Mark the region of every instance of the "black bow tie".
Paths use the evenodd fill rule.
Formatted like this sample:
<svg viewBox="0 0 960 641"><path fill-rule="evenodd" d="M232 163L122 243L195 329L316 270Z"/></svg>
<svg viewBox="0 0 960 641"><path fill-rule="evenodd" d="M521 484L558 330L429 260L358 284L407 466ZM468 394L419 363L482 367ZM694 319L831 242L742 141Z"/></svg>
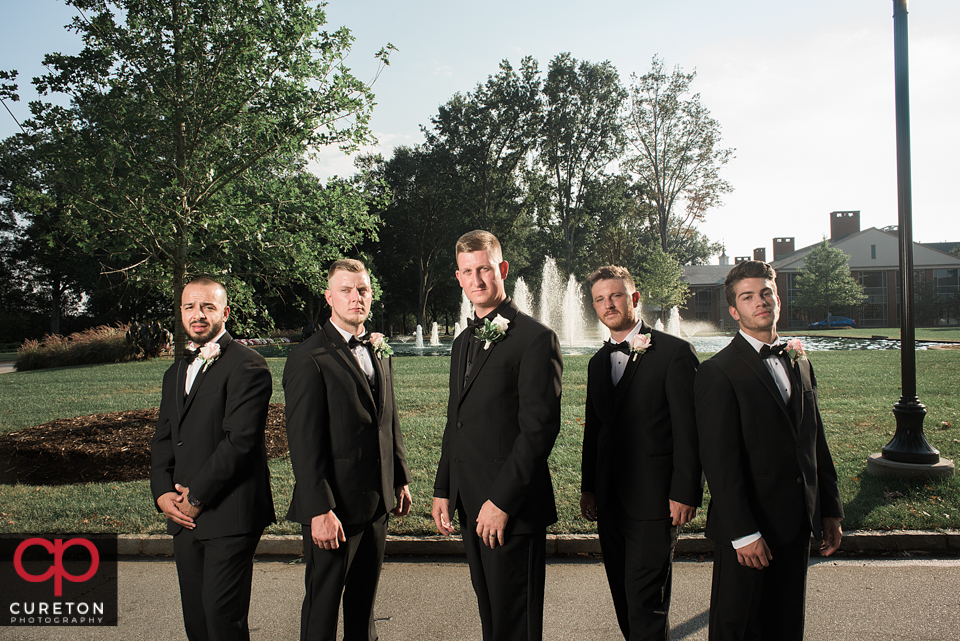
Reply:
<svg viewBox="0 0 960 641"><path fill-rule="evenodd" d="M359 337L353 336L352 335L348 343L350 350L362 345L365 346L370 344L370 333L368 332Z"/></svg>
<svg viewBox="0 0 960 641"><path fill-rule="evenodd" d="M630 346L626 341L622 342L616 343L612 341L608 341L609 349L610 347L611 352L620 352L629 356L630 352Z"/></svg>
<svg viewBox="0 0 960 641"><path fill-rule="evenodd" d="M485 325L486 318L475 318L468 318L467 323L467 328L473 330L484 327Z"/></svg>
<svg viewBox="0 0 960 641"><path fill-rule="evenodd" d="M784 343L780 343L772 347L768 345L763 345L759 352L760 357L764 359L775 356L780 356L783 352L786 346Z"/></svg>
<svg viewBox="0 0 960 641"><path fill-rule="evenodd" d="M202 346L198 346L196 350L192 350L185 348L183 357L187 364L191 364L196 358L200 354L200 349L204 346L200 345Z"/></svg>

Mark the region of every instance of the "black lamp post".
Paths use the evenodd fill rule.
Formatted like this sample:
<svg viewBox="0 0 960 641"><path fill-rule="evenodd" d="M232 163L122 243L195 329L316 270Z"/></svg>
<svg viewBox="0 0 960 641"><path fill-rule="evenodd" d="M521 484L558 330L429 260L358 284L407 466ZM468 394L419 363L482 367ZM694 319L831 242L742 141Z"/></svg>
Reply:
<svg viewBox="0 0 960 641"><path fill-rule="evenodd" d="M914 308L912 207L910 139L908 37L907 0L894 0L896 129L899 225L899 251L901 286L901 359L902 395L893 409L897 425L895 434L889 443L882 448L882 458L899 463L935 465L940 461L939 451L930 445L922 431L926 409L917 396Z"/></svg>

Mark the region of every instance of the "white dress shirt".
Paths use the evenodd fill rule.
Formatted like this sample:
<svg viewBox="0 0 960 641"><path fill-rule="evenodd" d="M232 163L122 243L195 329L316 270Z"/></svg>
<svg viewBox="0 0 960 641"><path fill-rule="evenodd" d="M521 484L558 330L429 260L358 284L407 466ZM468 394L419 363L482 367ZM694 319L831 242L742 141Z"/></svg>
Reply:
<svg viewBox="0 0 960 641"><path fill-rule="evenodd" d="M775 381L785 403L789 403L792 391L789 375L782 357L763 358L764 364ZM761 538L761 532L756 532L750 535L733 540L732 544L735 549L739 549ZM765 343L748 335L742 331L739 332L755 350L759 353ZM768 345L772 348L780 343L779 338Z"/></svg>
<svg viewBox="0 0 960 641"><path fill-rule="evenodd" d="M357 345L351 349L361 369L367 377L368 381L372 381L375 374L374 366L373 366L369 351L365 345ZM355 336L352 332L345 330L338 326L335 322L330 321L338 331L349 346L350 339ZM361 332L360 335L361 336L366 332Z"/></svg>
<svg viewBox="0 0 960 641"><path fill-rule="evenodd" d="M631 355L617 351L611 352L611 378L614 384L617 385L624 372ZM627 335L622 342L626 342L629 347L633 339L639 332L643 321L638 320L637 324ZM618 343L611 338L610 343L615 345Z"/></svg>
<svg viewBox="0 0 960 641"><path fill-rule="evenodd" d="M193 384L203 365L199 358L195 358L188 366L185 382L185 395L189 395ZM226 331L224 327L217 335L205 344L217 343Z"/></svg>

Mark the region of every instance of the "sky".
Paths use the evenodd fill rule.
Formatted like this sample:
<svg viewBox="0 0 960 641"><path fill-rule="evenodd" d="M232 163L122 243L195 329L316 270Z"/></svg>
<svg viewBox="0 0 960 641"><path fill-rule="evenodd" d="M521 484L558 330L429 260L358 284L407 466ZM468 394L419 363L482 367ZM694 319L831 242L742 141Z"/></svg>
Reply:
<svg viewBox="0 0 960 641"><path fill-rule="evenodd" d="M631 74L644 75L655 55L663 59L665 68L697 72L692 88L722 127L722 146L735 148L735 156L720 173L735 188L699 227L711 240L724 242L728 256L745 256L764 246L771 259L773 237L795 237L797 249L829 236L830 211L861 210L861 228L895 226L898 220L894 78L893 0L809 0L805 2L688 0L596 0L592 2L493 0L480 4L430 0L332 0L327 7L328 28L349 27L356 39L347 63L359 79L373 81L378 102L371 121L380 152L389 157L394 146L422 143L421 129L456 92L469 92L497 71L500 60L507 59L517 68L522 57L532 54L544 72L553 56L566 51L579 60L613 63L626 85ZM955 119L960 98L960 3L955 0L914 0L909 6L910 107L913 233L918 242L960 241L960 217L951 186L960 168L960 130ZM76 11L57 0L0 0L0 69L20 70L21 103L7 103L19 120L28 117L29 79L42 73L42 56L49 51L79 52L79 38L63 29ZM353 174L352 160L335 149L324 149L313 169L323 177ZM389 42L398 48L380 74L373 54ZM0 108L0 137L17 132L13 117Z"/></svg>

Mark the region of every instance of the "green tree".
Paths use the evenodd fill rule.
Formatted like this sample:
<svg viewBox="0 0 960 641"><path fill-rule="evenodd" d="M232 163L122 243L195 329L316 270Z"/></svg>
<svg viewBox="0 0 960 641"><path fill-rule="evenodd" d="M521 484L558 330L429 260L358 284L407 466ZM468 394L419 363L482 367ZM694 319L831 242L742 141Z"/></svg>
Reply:
<svg viewBox="0 0 960 641"><path fill-rule="evenodd" d="M662 321L664 312L675 306L681 307L692 294L688 284L683 279L683 271L679 262L675 257L664 251L656 242L643 250L639 263L639 268L635 278L637 287L646 306L657 307Z"/></svg>
<svg viewBox="0 0 960 641"><path fill-rule="evenodd" d="M567 273L575 271L577 254L590 221L583 206L589 186L623 151L625 140L620 112L627 94L621 84L617 71L609 62L597 63L576 60L568 53L561 53L551 61L543 92L545 100L545 116L540 144L540 160L553 191L553 211L541 218L540 225L548 229L557 237L563 253L558 260Z"/></svg>
<svg viewBox="0 0 960 641"><path fill-rule="evenodd" d="M859 305L866 297L862 287L850 274L847 255L840 250L830 246L825 238L804 258L804 266L799 272L796 285L798 293L796 304L814 311L818 308L824 308L827 319L831 316L830 308L836 306Z"/></svg>
<svg viewBox="0 0 960 641"><path fill-rule="evenodd" d="M321 31L326 18L322 7L294 0L66 0L81 12L71 26L84 38L85 48L77 55L48 54L44 62L51 71L36 83L42 93L64 93L72 100L65 119L59 108L38 109L35 127L55 132L55 138L69 136L77 143L61 152L73 155L65 165L79 169L58 181L76 198L72 230L88 247L112 252L114 270L124 270L165 289L176 306L187 276L204 270L226 278L234 274L236 255L289 256L277 248L294 251L321 240L339 252L349 249L358 240L341 221L344 208L366 204L341 184L301 210L298 181L310 150L330 143L348 150L371 139L367 124L373 103L371 88L351 75L343 63L353 41L349 30ZM326 222L324 233L285 238L303 222ZM327 196L342 194L346 199L330 208ZM237 275L234 284L249 276L271 278L270 273ZM184 341L183 329L176 323L178 350ZM376 55L386 64L389 46ZM231 197L245 194L249 196L237 205ZM326 200L322 213L313 207Z"/></svg>
<svg viewBox="0 0 960 641"><path fill-rule="evenodd" d="M537 62L530 56L523 58L519 70L514 70L507 59L500 62L500 71L466 94L457 94L439 109L438 114L431 118L432 128L423 130L433 169L446 184L450 195L455 199L464 232L476 228L490 230L506 245L511 245L529 224L529 209L523 182L542 123L541 84Z"/></svg>
<svg viewBox="0 0 960 641"><path fill-rule="evenodd" d="M638 78L635 74L631 76L626 124L626 130L631 152L623 163L634 175L653 206L649 211L651 228L656 230L662 250L687 258L687 252L677 250L690 235L698 223L703 221L708 210L721 204L721 196L732 191L731 185L719 177L719 169L733 157L734 150L721 148L720 125L701 103L699 94L688 95L696 73L685 74L678 66L670 75L664 72L662 60L654 56L649 72Z"/></svg>
<svg viewBox="0 0 960 641"><path fill-rule="evenodd" d="M382 235L391 241L379 244L372 251L376 264L382 267L386 306L402 313L412 311L418 324L427 329L431 293L442 283L452 285L450 276L455 268L454 251L456 240L463 231L463 224L458 215L460 201L438 167L444 164L443 153L425 146L413 148L401 146L394 149L392 158L388 161L379 156L362 158L359 164L369 167L369 191L382 190L384 202L389 195L390 201L379 213L383 221ZM410 300L416 300L415 307L408 307Z"/></svg>

